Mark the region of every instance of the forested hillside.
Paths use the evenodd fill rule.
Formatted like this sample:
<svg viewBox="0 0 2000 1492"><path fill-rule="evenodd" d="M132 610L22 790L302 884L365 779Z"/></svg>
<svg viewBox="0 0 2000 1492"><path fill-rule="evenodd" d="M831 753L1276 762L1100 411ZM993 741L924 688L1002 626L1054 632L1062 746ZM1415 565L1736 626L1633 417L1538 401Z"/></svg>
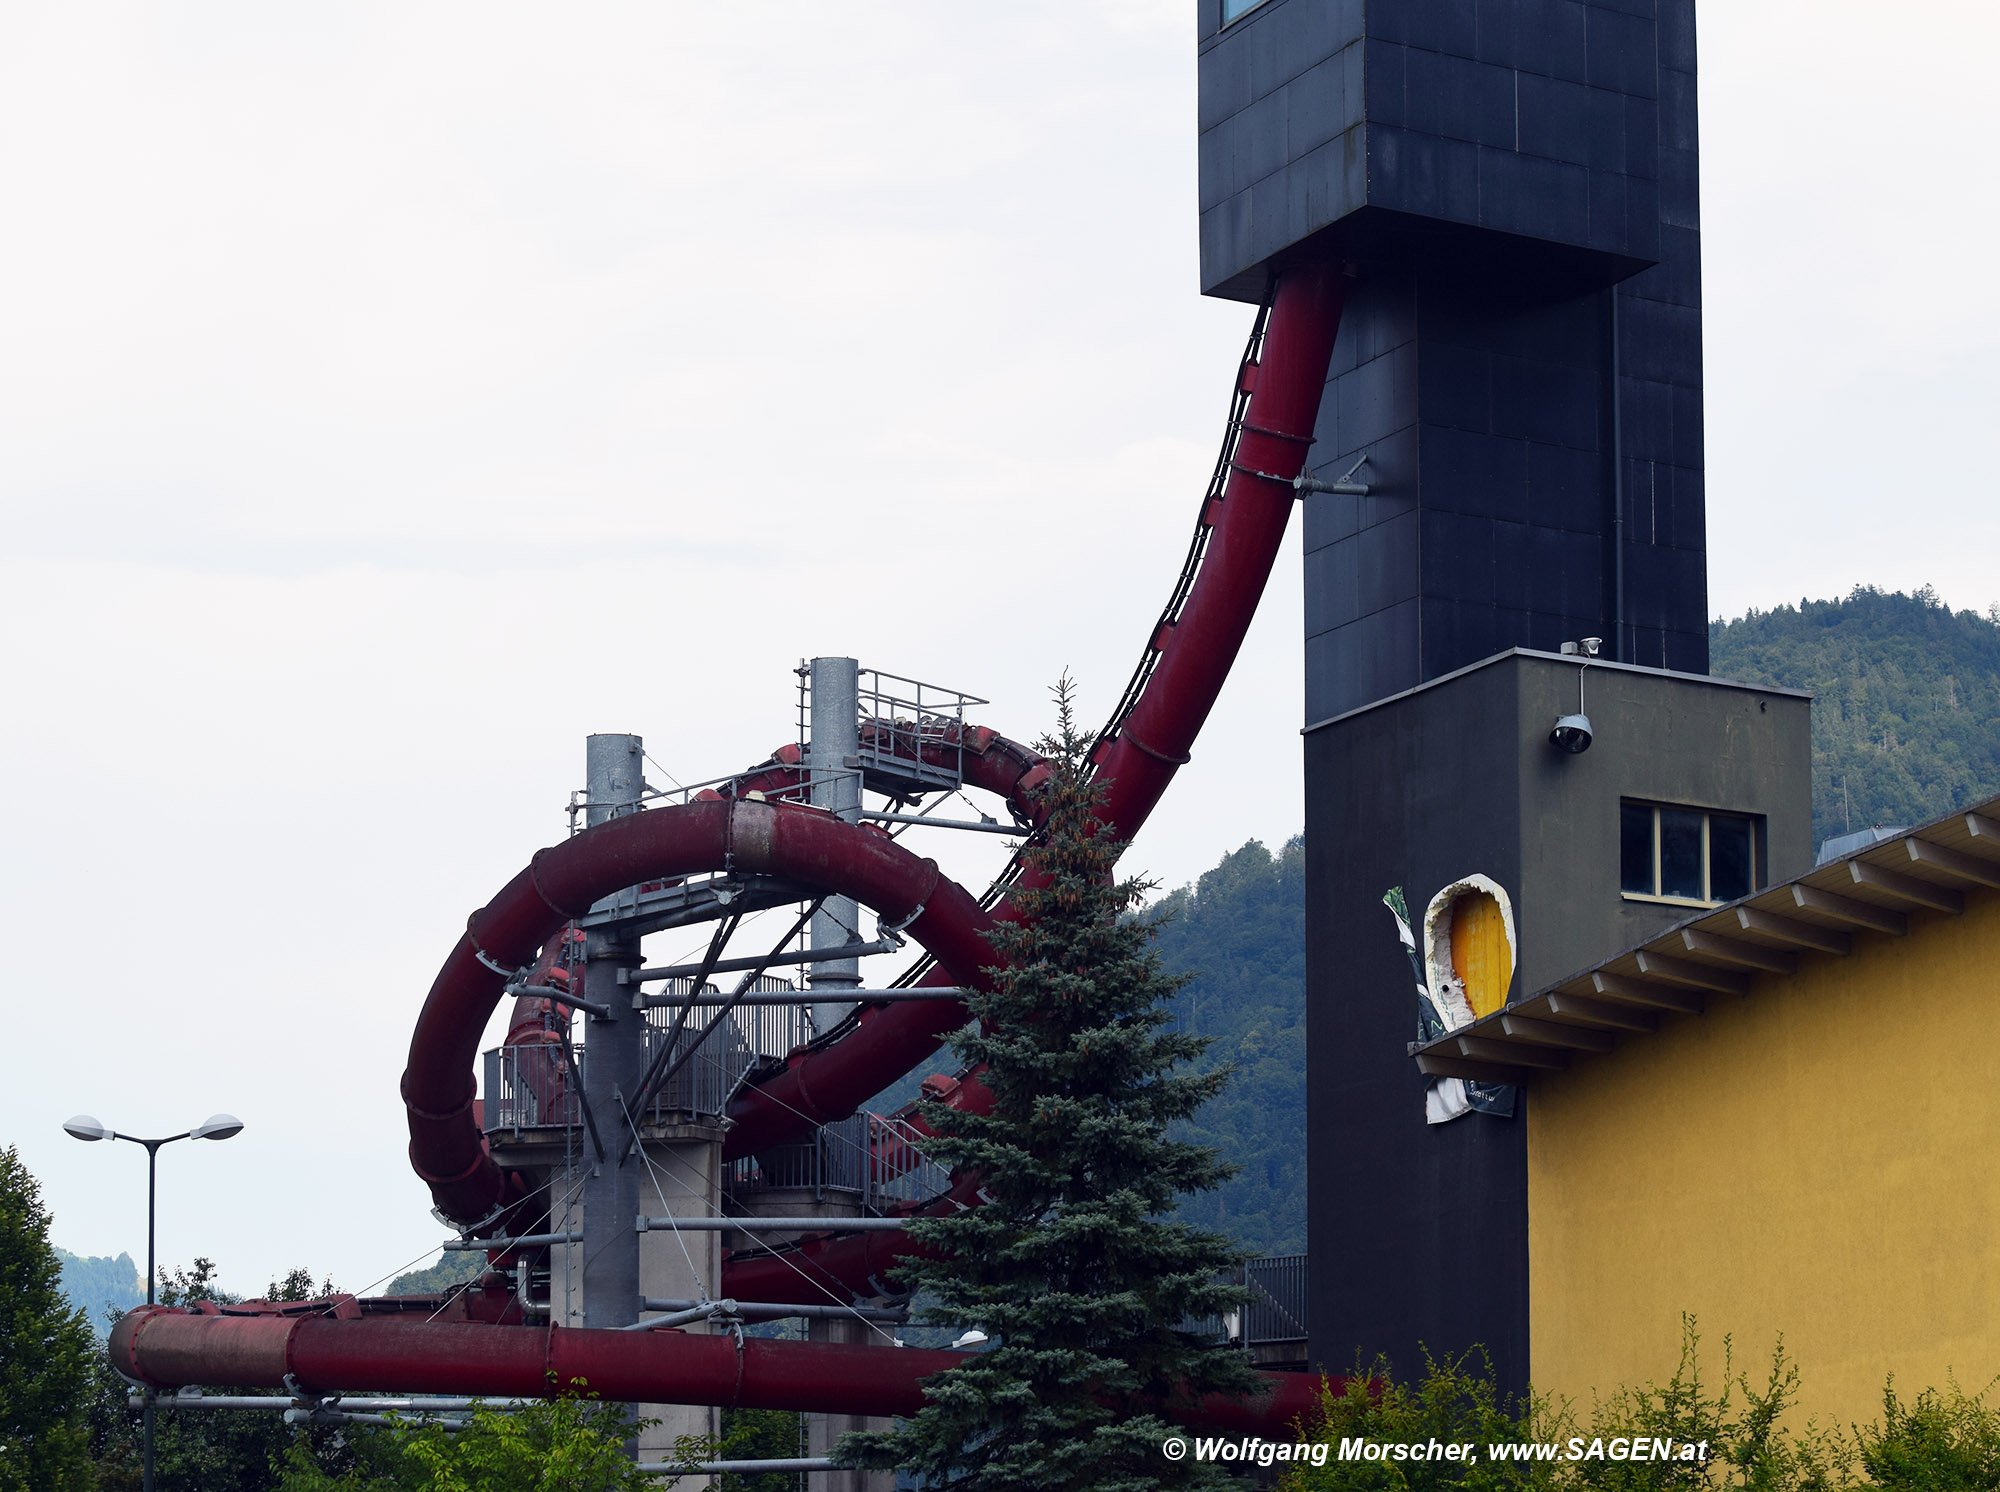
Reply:
<svg viewBox="0 0 2000 1492"><path fill-rule="evenodd" d="M1811 691L1816 697L1813 713L1813 792L1816 841L1872 825L1913 825L2000 790L2000 606L1983 617L1971 611L1952 612L1927 587L1912 595L1858 586L1845 600L1805 601L1711 625L1711 672L1718 676Z"/></svg>
<svg viewBox="0 0 2000 1492"><path fill-rule="evenodd" d="M1156 904L1159 952L1169 968L1192 977L1174 1001L1175 1016L1182 1029L1215 1039L1205 1065L1233 1064L1235 1078L1186 1130L1190 1137L1214 1146L1242 1169L1218 1192L1188 1200L1181 1215L1230 1234L1258 1253L1301 1252L1305 1244L1304 845L1295 837L1275 856L1256 840L1227 855L1192 886L1175 890Z"/></svg>

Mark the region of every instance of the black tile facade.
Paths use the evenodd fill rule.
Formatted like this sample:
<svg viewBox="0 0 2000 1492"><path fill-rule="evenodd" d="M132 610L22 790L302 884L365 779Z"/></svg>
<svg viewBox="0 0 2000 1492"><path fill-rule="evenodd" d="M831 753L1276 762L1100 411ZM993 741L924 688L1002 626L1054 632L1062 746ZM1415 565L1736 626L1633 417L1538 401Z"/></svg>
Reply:
<svg viewBox="0 0 2000 1492"><path fill-rule="evenodd" d="M1200 186L1203 290L1253 300L1261 296L1265 266L1308 237L1324 234L1349 251L1364 252L1427 222L1448 223L1573 248L1572 272L1605 283L1659 257L1656 201L1665 151L1693 150L1692 56L1692 12L1661 20L1651 0L1355 0L1272 0L1222 27L1220 0L1200 0Z"/></svg>
<svg viewBox="0 0 2000 1492"><path fill-rule="evenodd" d="M1307 721L1325 719L1515 645L1551 648L1578 635L1604 636L1608 656L1695 672L1706 671L1700 254L1693 0L1292 0L1272 0L1223 28L1219 0L1200 0L1202 279L1208 293L1259 299L1270 271L1306 240L1357 265L1319 423L1313 471L1330 479L1367 454L1370 497L1313 496L1306 512Z"/></svg>

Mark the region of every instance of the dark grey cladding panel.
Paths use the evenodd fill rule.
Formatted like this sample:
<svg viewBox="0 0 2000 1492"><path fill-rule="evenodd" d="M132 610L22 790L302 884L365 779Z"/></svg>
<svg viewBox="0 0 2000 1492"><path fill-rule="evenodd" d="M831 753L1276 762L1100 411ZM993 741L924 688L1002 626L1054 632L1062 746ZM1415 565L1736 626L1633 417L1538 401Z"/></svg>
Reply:
<svg viewBox="0 0 2000 1492"><path fill-rule="evenodd" d="M1225 27L1221 0L1198 0L1201 282L1205 292L1257 300L1270 265L1310 238L1367 265L1416 253L1461 260L1491 256L1495 236L1572 251L1540 266L1577 284L1611 284L1661 258L1661 221L1692 227L1697 220L1692 171L1663 173L1662 151L1691 153L1695 147L1692 0L1655 0L1374 0L1267 0Z"/></svg>
<svg viewBox="0 0 2000 1492"><path fill-rule="evenodd" d="M1441 1126L1425 1124L1422 1081L1406 1051L1416 1024L1409 966L1381 897L1399 886L1416 914L1443 885L1476 869L1509 891L1515 919L1519 998L1662 931L1686 912L1620 895L1619 803L1624 797L1711 805L1764 815L1770 885L1810 866L1810 726L1805 698L1622 668L1593 668L1584 687L1599 744L1580 758L1556 752L1546 737L1555 717L1576 707L1580 673L1570 660L1515 655L1309 730L1305 734L1308 1222L1314 1265L1308 1303L1312 1362L1335 1368L1384 1351L1400 1369L1480 1343L1491 1355L1503 1387L1519 1388L1529 1371L1527 1144L1537 1092L1513 1120L1472 1115ZM1699 672L1699 633L1650 627L1639 634L1644 663ZM1424 636L1482 636L1490 627L1478 603L1424 600ZM1533 611L1505 625L1573 638L1589 616Z"/></svg>
<svg viewBox="0 0 2000 1492"><path fill-rule="evenodd" d="M1365 452L1368 497L1313 496L1305 506L1308 719L1324 718L1515 645L1551 649L1575 636L1605 636L1632 661L1695 668L1705 665L1705 541L1699 309L1680 302L1699 291L1695 267L1671 261L1612 290L1574 290L1417 262L1355 279L1321 411L1312 466L1319 476L1339 476ZM1612 431L1609 352L1612 298L1618 303L1618 430ZM1698 256L1697 233L1676 236L1675 255Z"/></svg>

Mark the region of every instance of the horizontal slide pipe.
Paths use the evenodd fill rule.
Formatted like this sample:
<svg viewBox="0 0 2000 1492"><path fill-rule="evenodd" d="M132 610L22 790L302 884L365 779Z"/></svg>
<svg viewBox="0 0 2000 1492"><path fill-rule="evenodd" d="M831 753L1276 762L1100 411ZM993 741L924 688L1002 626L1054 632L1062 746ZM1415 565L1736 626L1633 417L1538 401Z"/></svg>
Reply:
<svg viewBox="0 0 2000 1492"><path fill-rule="evenodd" d="M366 1385L393 1393L535 1398L580 1382L605 1401L818 1411L867 1416L909 1416L923 1407L923 1382L965 1360L967 1354L945 1350L792 1342L663 1331L639 1334L605 1329L477 1326L400 1317L220 1316L153 1306L133 1310L114 1326L107 1349L115 1368L154 1388L178 1388L220 1370L240 1387L327 1394ZM1315 1375L1263 1372L1258 1395L1241 1401L1214 1396L1165 1408L1171 1417L1194 1428L1279 1436L1318 1403L1319 1380Z"/></svg>

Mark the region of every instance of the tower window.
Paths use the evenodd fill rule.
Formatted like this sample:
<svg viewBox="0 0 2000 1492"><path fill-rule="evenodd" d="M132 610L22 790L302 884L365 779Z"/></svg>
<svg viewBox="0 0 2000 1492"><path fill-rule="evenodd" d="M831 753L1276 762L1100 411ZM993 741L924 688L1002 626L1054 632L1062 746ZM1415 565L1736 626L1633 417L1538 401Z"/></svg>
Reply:
<svg viewBox="0 0 2000 1492"><path fill-rule="evenodd" d="M1621 804L1621 887L1625 897L1697 905L1716 905L1748 895L1756 886L1757 821L1753 817L1678 806L1627 801Z"/></svg>
<svg viewBox="0 0 2000 1492"><path fill-rule="evenodd" d="M1267 0L1222 0L1222 21L1225 26L1267 2Z"/></svg>

